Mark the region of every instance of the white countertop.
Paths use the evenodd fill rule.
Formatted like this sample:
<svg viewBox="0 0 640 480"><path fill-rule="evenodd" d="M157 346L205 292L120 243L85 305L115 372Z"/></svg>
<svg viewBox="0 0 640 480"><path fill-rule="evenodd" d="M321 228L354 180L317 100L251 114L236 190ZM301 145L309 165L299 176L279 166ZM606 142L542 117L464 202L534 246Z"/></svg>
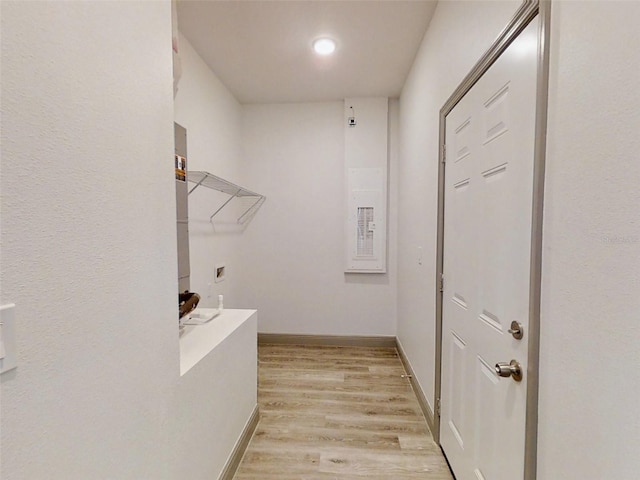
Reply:
<svg viewBox="0 0 640 480"><path fill-rule="evenodd" d="M180 335L180 374L183 375L193 367L243 323L246 320L254 314L257 310L241 309L225 309L210 321L201 325L186 325ZM218 309L196 308L193 313L199 314L206 317L216 313Z"/></svg>

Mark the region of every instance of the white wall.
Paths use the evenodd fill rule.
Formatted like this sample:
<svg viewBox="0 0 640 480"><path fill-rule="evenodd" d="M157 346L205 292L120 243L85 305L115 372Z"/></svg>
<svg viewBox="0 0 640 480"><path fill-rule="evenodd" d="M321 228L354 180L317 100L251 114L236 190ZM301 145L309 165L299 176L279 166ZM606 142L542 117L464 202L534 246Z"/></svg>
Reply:
<svg viewBox="0 0 640 480"><path fill-rule="evenodd" d="M553 2L552 15L550 84L544 238L540 381L539 476L540 480L569 479L596 480L607 478L629 480L637 478L640 470L640 372L640 189L640 163L638 159L640 148L640 56L637 48L640 43L640 2Z"/></svg>
<svg viewBox="0 0 640 480"><path fill-rule="evenodd" d="M398 327L397 334L429 403L433 401L434 393L435 332L435 289L437 216L438 130L439 110L461 81L513 16L520 2L466 2L440 1L437 7L400 98L400 157L398 181Z"/></svg>
<svg viewBox="0 0 640 480"><path fill-rule="evenodd" d="M395 261L395 224L390 224L389 241L389 269L387 274L344 274L344 139L343 102L302 104L248 105L243 107L243 175L249 188L266 195L267 199L246 230L242 240L244 307L259 309L259 331L269 333L340 335L395 335L396 270ZM393 176L396 160L397 102L390 103L391 148L390 161ZM395 207L395 187L392 182L390 193L392 212Z"/></svg>
<svg viewBox="0 0 640 480"><path fill-rule="evenodd" d="M640 334L640 225L638 219L640 164L637 160L640 101L640 58L637 53L640 4L633 2L555 2L552 14L550 97L545 207L540 382L538 476L540 480L617 478L628 480L635 478L640 467L640 416L636 403L640 393L639 354ZM434 293L437 173L437 112L454 88L512 15L518 3L478 2L440 2L401 97L399 187L399 212L398 334L429 400L433 397L434 366ZM425 247L427 261L420 267L415 259L417 246Z"/></svg>
<svg viewBox="0 0 640 480"><path fill-rule="evenodd" d="M179 374L175 295L177 287L175 204L172 157L171 23L169 2L2 2L2 269L1 303L16 302L18 369L2 376L1 444L4 479L165 478L171 384Z"/></svg>
<svg viewBox="0 0 640 480"><path fill-rule="evenodd" d="M85 480L90 479L206 479L218 477L255 404L255 354L237 347L237 342L255 346L255 324L234 333L236 343L224 343L184 376L179 376L175 191L173 163L173 112L170 2L1 2L2 75L1 190L1 303L16 303L18 368L1 376L0 444L3 479ZM231 127L228 151L237 148L237 128ZM233 112L234 103L229 99L222 111ZM186 86L191 78L190 63L186 62Z"/></svg>
<svg viewBox="0 0 640 480"><path fill-rule="evenodd" d="M179 35L179 49L183 72L178 87L178 92L175 99L175 121L187 129L188 170L204 170L237 184L244 186L239 175L240 145L240 105L194 50L184 35ZM238 289L243 285L239 273L239 259L238 240L241 233L235 222L239 206L235 199L210 222L210 216L230 197L207 188L198 187L189 197L189 210L191 289L201 295L201 306L217 307L217 295L224 294L226 308L242 307L238 301ZM223 282L215 283L215 266L223 262L226 267L226 277Z"/></svg>

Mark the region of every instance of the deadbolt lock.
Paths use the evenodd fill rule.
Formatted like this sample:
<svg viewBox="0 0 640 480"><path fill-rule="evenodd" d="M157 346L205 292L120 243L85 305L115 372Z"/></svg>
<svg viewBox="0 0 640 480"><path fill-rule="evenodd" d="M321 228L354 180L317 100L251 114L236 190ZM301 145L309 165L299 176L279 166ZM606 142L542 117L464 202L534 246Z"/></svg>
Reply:
<svg viewBox="0 0 640 480"><path fill-rule="evenodd" d="M514 321L511 322L510 328L508 331L508 333L512 334L513 338L520 340L523 338L524 333L522 325L518 322L514 320Z"/></svg>
<svg viewBox="0 0 640 480"><path fill-rule="evenodd" d="M501 377L512 377L514 381L519 382L523 379L523 372L521 364L516 360L511 360L511 363L496 363L495 368L496 374Z"/></svg>

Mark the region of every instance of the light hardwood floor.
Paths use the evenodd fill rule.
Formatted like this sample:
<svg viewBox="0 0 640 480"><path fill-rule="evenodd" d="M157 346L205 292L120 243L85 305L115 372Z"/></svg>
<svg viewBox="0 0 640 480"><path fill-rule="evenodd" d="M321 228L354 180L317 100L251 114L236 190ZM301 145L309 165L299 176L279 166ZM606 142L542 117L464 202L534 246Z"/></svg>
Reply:
<svg viewBox="0 0 640 480"><path fill-rule="evenodd" d="M396 350L391 348L261 345L259 349L259 396L260 422L233 480L354 480L366 478L370 480L403 480L416 479L449 480L453 478L439 449L434 443L408 379L400 377L405 373Z"/></svg>

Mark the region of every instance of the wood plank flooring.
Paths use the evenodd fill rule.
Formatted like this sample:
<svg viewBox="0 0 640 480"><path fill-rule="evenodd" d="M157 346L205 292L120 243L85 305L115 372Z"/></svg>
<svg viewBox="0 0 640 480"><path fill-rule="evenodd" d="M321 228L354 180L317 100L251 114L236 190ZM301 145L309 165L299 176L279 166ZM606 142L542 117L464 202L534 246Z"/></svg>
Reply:
<svg viewBox="0 0 640 480"><path fill-rule="evenodd" d="M412 479L453 480L446 462L432 438L408 379L400 377L405 373L396 350L392 348L262 345L259 349L259 394L260 422L233 480L354 480L366 478L370 480L407 480Z"/></svg>

